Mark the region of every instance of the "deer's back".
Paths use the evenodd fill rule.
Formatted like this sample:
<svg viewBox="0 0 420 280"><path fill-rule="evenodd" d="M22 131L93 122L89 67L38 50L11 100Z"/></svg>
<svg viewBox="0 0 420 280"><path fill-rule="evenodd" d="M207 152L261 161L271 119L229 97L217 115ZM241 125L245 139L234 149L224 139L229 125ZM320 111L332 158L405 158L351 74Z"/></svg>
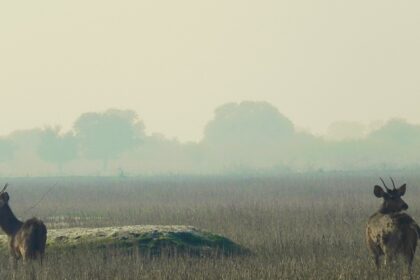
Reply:
<svg viewBox="0 0 420 280"><path fill-rule="evenodd" d="M408 214L399 212L395 213L384 214L379 212L377 212L370 217L366 229L366 236L368 243L374 244L383 252L390 250L394 251L401 247L411 246L409 245L415 246L420 232L417 224Z"/></svg>

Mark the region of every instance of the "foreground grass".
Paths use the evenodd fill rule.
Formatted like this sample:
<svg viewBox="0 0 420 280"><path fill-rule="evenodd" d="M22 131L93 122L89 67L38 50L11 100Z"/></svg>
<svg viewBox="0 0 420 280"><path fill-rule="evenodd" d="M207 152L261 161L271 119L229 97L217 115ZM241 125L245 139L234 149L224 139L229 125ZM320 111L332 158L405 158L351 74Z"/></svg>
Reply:
<svg viewBox="0 0 420 280"><path fill-rule="evenodd" d="M287 176L276 178L170 178L128 179L124 180L75 178L57 179L28 179L12 180L9 189L11 204L17 215L22 217L41 216L48 224L49 228L57 228L81 226L86 227L143 224L175 225L180 224L190 225L223 235L251 250L253 254L249 256L227 257L205 257L147 258L135 253L130 254L117 250L102 252L87 250L78 250L64 253L48 252L43 267L35 265L34 273L41 279L376 279L402 279L407 275L400 271L381 271L377 273L369 257L364 241L364 228L367 218L378 208L380 201L373 197L372 190L379 174L318 174L314 175ZM420 176L408 174L393 174L397 179L408 183L406 202L410 205L409 213L420 223L420 190L414 182L420 182ZM0 279L9 279L11 275L7 254L0 256ZM21 279L30 278L29 268L20 266L16 274ZM420 262L417 255L414 264L413 279L420 279ZM53 188L38 206L25 212L52 186Z"/></svg>

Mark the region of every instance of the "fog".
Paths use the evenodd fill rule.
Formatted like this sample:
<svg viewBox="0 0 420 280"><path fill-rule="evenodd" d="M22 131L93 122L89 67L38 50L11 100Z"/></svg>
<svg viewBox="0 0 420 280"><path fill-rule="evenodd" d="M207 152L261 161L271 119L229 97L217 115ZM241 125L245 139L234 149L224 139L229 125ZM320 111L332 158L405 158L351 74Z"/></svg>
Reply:
<svg viewBox="0 0 420 280"><path fill-rule="evenodd" d="M420 1L362 0L345 1L329 0L271 0L257 1L253 0L207 1L181 0L140 1L126 0L44 1L0 1L0 96L3 106L0 121L0 134L6 135L17 129L61 125L64 131L73 129L74 121L85 112L102 112L110 108L130 109L136 111L145 123L147 133L160 132L170 138L197 142L202 139L205 125L212 118L213 110L224 103L246 100L266 100L275 106L299 128L307 129L318 135L323 134L333 121L361 122L368 126L373 122L396 116L420 124L418 105L420 86L420 38L417 34L420 29ZM333 132L332 139L340 139L342 132ZM360 138L360 131L350 137Z"/></svg>
<svg viewBox="0 0 420 280"><path fill-rule="evenodd" d="M49 126L15 131L0 138L0 176L122 176L184 174L265 174L272 175L293 172L310 172L389 169L411 169L419 167L420 147L420 125L410 123L402 119L391 119L386 121L366 124L342 121L333 123L325 135L315 135L296 127L292 121L269 102L244 101L239 103L226 103L215 109L213 118L209 120L203 130L203 138L198 141L186 142L160 134L146 132L146 125L138 113L128 110L111 109L101 112L87 112L78 117L70 130Z"/></svg>

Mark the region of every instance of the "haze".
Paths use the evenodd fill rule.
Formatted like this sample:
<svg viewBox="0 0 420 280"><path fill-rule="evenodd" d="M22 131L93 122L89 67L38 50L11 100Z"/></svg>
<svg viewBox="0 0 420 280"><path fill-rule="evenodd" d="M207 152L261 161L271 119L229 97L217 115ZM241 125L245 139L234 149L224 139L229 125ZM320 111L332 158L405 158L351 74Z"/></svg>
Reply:
<svg viewBox="0 0 420 280"><path fill-rule="evenodd" d="M160 132L169 137L176 137L182 141L202 139L205 123L212 118L214 109L224 103L246 100L262 100L270 102L299 127L317 133L323 133L332 122L339 120L370 122L399 116L415 123L420 123L420 111L417 104L420 88L420 35L419 1L184 1L45 1L3 1L0 5L0 93L2 101L2 117L0 121L0 134L4 135L17 130L56 124L69 130L79 115L91 111L103 111L109 108L129 109L136 111L145 123L147 132Z"/></svg>

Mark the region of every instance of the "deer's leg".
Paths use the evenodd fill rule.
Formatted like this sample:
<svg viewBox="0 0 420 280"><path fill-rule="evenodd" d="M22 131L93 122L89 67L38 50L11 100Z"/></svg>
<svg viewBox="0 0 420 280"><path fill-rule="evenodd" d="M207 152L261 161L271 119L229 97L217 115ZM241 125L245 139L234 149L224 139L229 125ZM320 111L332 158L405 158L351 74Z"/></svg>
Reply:
<svg viewBox="0 0 420 280"><path fill-rule="evenodd" d="M42 267L43 262L44 254L40 253L39 256L39 262Z"/></svg>
<svg viewBox="0 0 420 280"><path fill-rule="evenodd" d="M367 244L373 256L374 262L377 269L381 268L380 267L380 258L382 254L383 256L383 252L381 249L373 240L368 237L367 240Z"/></svg>
<svg viewBox="0 0 420 280"><path fill-rule="evenodd" d="M414 252L409 252L407 256L406 255L406 259L408 266L409 270L411 270L412 264L414 257Z"/></svg>
<svg viewBox="0 0 420 280"><path fill-rule="evenodd" d="M10 255L9 262L11 267L15 272L17 268L18 259L19 260L21 256L20 255L19 253L13 245L13 240L10 240L9 245L9 249Z"/></svg>
<svg viewBox="0 0 420 280"><path fill-rule="evenodd" d="M392 267L396 260L396 257L399 252L398 250L399 248L398 243L394 242L394 241L392 238L390 241L389 239L384 249L385 261L385 265L389 267Z"/></svg>
<svg viewBox="0 0 420 280"><path fill-rule="evenodd" d="M19 256L12 247L11 249L10 247L9 265L11 269L12 273L12 278L13 280L17 279L16 277L18 266Z"/></svg>
<svg viewBox="0 0 420 280"><path fill-rule="evenodd" d="M380 267L380 255L378 254L374 254L374 260L376 268L379 269Z"/></svg>
<svg viewBox="0 0 420 280"><path fill-rule="evenodd" d="M19 249L20 254L22 257L23 263L27 263L30 259L29 251L26 245L27 244L21 244L23 245L19 246L18 251Z"/></svg>
<svg viewBox="0 0 420 280"><path fill-rule="evenodd" d="M404 237L405 242L401 244L401 248L402 248L401 252L404 260L407 265L408 271L411 280L412 276L412 265L414 258L417 245L418 236L416 231L409 231L408 233L407 231L405 238Z"/></svg>
<svg viewBox="0 0 420 280"><path fill-rule="evenodd" d="M392 252L387 252L385 255L385 265L387 266L391 266L394 262L395 258L394 257L394 253Z"/></svg>
<svg viewBox="0 0 420 280"><path fill-rule="evenodd" d="M408 271L410 279L412 279L412 264L414 259L415 253L415 248L416 250L415 246L412 250L411 248L407 250L406 251L404 255L406 261L408 266Z"/></svg>

